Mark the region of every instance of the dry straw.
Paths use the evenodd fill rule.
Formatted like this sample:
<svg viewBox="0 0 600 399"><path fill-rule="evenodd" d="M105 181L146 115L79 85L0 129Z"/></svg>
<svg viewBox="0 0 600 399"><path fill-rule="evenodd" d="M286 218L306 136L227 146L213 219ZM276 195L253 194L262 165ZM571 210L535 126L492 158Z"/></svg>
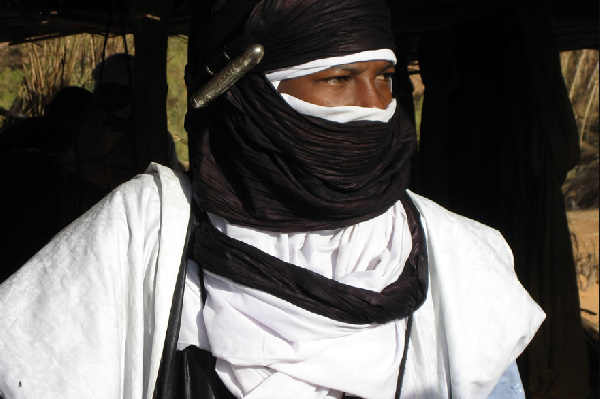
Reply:
<svg viewBox="0 0 600 399"><path fill-rule="evenodd" d="M23 44L24 48L22 50L25 55L23 68L24 76L24 83L18 98L10 109L14 112L18 112L31 116L39 116L43 115L44 108L56 94L61 89L68 86L78 86L91 89L93 84L91 73L96 64L101 61L105 38L100 36L87 34L71 36ZM115 53L124 52L125 48L122 37L114 37L106 40L106 57ZM132 48L132 37L127 37L128 44L126 48Z"/></svg>

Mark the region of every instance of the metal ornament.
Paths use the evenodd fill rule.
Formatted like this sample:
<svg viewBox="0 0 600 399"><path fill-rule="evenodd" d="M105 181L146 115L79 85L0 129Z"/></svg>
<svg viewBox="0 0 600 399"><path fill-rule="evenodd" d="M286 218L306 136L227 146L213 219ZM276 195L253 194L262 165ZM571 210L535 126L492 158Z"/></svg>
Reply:
<svg viewBox="0 0 600 399"><path fill-rule="evenodd" d="M236 57L225 65L220 71L216 72L212 78L203 86L194 92L190 100L192 107L197 109L205 107L212 101L226 91L245 74L255 66L262 60L264 53L264 49L262 45L258 44L250 44L242 54Z"/></svg>

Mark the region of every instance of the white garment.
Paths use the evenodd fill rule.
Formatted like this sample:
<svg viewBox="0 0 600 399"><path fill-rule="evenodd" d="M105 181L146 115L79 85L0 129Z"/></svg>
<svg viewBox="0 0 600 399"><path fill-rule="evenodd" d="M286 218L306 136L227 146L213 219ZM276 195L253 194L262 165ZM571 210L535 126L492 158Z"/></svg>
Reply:
<svg viewBox="0 0 600 399"><path fill-rule="evenodd" d="M141 175L119 187L58 235L23 267L0 286L0 396L7 399L18 398L151 398L161 358L173 293L189 217L190 188L187 179L162 166L151 164L147 174Z"/></svg>
<svg viewBox="0 0 600 399"><path fill-rule="evenodd" d="M260 398L271 397L277 389L279 398L288 397L280 390L283 385L290 398L307 390L311 391L319 387L330 387L302 397L339 397L344 390L368 399L379 390L383 392L382 398L393 396L404 340L405 320L380 326L353 325L334 321L294 306L283 300L272 302L273 296L233 284L225 279L206 273L205 283L209 296L203 313L213 353L220 359L217 368L227 387L239 397ZM231 237L257 247L272 255L348 285L378 291L395 281L401 273L412 246L412 240L402 204L398 203L385 213L368 221L336 230L286 234L263 232L229 224L222 218L210 216L214 225ZM232 326L238 326L243 335L232 334L233 340L221 335ZM241 354L228 346L233 342L245 346ZM278 384L272 384L271 379L279 380Z"/></svg>
<svg viewBox="0 0 600 399"><path fill-rule="evenodd" d="M168 169L154 165L149 172L121 186L57 236L19 271L0 286L0 396L7 398L151 398L161 357L173 291L188 221L190 188L187 180ZM412 195L423 217L428 246L431 288L426 304L416 313L410 344L403 397L444 398L450 388L455 399L485 397L508 364L524 349L545 316L519 284L513 271L510 251L498 233L484 226L448 212L429 201ZM329 334L329 338L321 339L322 352L309 348L324 361L341 356L368 357L372 347L386 346L387 354L381 364L397 363L400 355L389 343L404 333L403 328L374 327L373 337L365 347L353 345L352 351L327 345L346 330L350 341L362 333L352 334L359 326L339 326L338 330L302 331L303 319L288 316L284 307L270 307L275 317L267 318L273 327L293 321L295 329L289 334ZM265 388L275 387L275 393L264 397L335 397L339 393L312 384L288 385L295 366L282 357L277 365L277 374L267 368L247 373ZM247 332L243 327L260 325L257 319L250 319L243 325L232 324L227 331L231 341L219 346L218 351L235 353L235 347ZM354 371L337 380L349 382L365 370L361 362L348 362ZM257 362L244 356L246 347L227 358L231 364ZM258 292L252 296L236 296L250 303L266 302L268 294ZM322 367L312 372L328 382L332 370ZM280 347L295 355L295 342L282 340ZM215 279L211 289L228 288L226 279ZM266 341L252 342L252 351L259 350ZM200 318L194 317L191 324L197 326ZM197 300L196 317L201 309ZM213 292L211 302L218 298Z"/></svg>
<svg viewBox="0 0 600 399"><path fill-rule="evenodd" d="M498 231L449 212L428 200L411 193L421 215L428 246L430 286L426 302L414 315L401 398L454 398L486 398L504 371L524 349L545 317L543 313L519 283L514 272L511 251ZM191 333L180 337L180 348L193 344L212 351L218 358L217 371L230 390L239 398L339 398L345 392L365 398L393 398L404 341L405 320L379 325L352 325L334 321L304 310L263 292L238 285L224 278L206 272L205 280L208 296L205 308L198 313L201 303L198 293L192 310L184 303L183 325L202 321L201 343ZM380 259L402 259L388 254L409 251L411 243L402 242L395 250L392 244L408 237L402 226L405 215L399 202L380 217L349 228L311 233L278 234L232 225L217 217L212 217L213 223L227 235L263 249L268 253L331 278L354 285L366 271L364 265L376 264L383 269L383 279L371 278L371 288L379 290L401 271ZM367 252L354 268L345 260L338 262L338 254ZM355 240L339 240L358 234Z"/></svg>

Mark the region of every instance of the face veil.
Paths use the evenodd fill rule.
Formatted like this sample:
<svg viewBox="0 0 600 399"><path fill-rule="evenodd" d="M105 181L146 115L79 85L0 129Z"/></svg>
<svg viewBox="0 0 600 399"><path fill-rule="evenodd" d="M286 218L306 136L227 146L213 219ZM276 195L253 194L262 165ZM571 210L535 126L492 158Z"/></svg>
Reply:
<svg viewBox="0 0 600 399"><path fill-rule="evenodd" d="M401 197L408 182L410 160L416 145L414 128L405 113L399 107L388 123L366 121L338 123L298 113L286 103L265 77L265 73L322 58L335 57L384 48L394 49L388 11L383 1L352 0L346 1L270 1L258 2L239 1L217 4L210 19L197 34L209 40L190 39L189 62L186 68L186 82L191 93L209 78L205 66L212 70L218 69L224 62L223 51L233 55L252 42L263 44L265 51L263 61L215 102L203 110L189 110L186 119L186 127L190 136L192 168L196 198L201 208L239 224L274 231L302 231L342 227L368 219L382 213Z"/></svg>

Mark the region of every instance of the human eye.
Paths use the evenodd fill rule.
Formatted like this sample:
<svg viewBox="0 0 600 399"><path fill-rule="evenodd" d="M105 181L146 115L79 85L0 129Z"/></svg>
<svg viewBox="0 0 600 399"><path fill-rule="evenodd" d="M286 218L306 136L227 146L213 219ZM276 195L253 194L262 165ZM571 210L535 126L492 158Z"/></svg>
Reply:
<svg viewBox="0 0 600 399"><path fill-rule="evenodd" d="M393 69L392 71L388 71L384 72L377 76L377 79L381 81L386 81L390 82L394 76L395 72Z"/></svg>
<svg viewBox="0 0 600 399"><path fill-rule="evenodd" d="M330 76L323 79L321 80L325 83L330 84L341 84L349 81L350 80L350 76L344 75L337 75L335 76Z"/></svg>

